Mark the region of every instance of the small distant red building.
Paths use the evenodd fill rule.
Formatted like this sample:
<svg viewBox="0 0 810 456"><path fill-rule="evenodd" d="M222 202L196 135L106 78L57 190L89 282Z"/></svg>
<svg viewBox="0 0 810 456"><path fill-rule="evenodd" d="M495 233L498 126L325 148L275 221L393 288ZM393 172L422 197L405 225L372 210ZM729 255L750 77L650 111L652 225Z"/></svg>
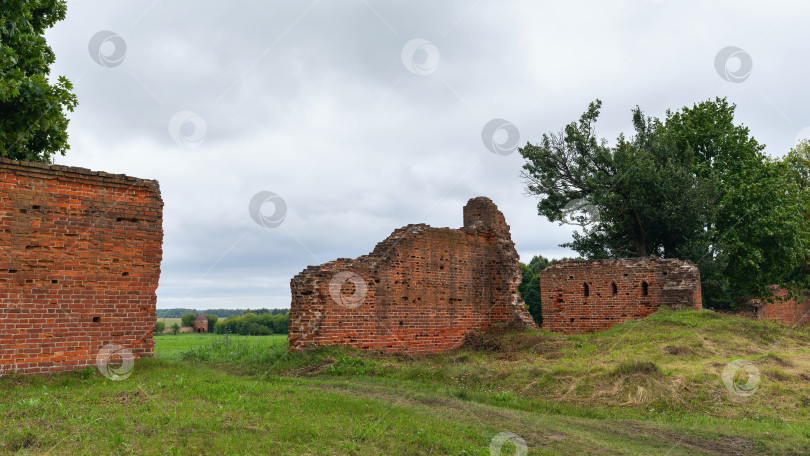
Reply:
<svg viewBox="0 0 810 456"><path fill-rule="evenodd" d="M198 315L194 320L194 332L201 333L208 332L208 320L206 316L202 315Z"/></svg>

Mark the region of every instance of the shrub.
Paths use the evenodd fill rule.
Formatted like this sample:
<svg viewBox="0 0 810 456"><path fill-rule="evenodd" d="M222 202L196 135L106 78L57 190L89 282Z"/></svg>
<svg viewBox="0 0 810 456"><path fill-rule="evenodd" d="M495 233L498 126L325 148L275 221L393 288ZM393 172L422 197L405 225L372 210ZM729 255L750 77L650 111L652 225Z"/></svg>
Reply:
<svg viewBox="0 0 810 456"><path fill-rule="evenodd" d="M155 333L159 334L164 332L166 326L165 322L161 321L157 321L156 324Z"/></svg>
<svg viewBox="0 0 810 456"><path fill-rule="evenodd" d="M189 327L194 325L194 319L195 319L197 315L193 313L189 313L184 315L181 317L181 325L184 327Z"/></svg>

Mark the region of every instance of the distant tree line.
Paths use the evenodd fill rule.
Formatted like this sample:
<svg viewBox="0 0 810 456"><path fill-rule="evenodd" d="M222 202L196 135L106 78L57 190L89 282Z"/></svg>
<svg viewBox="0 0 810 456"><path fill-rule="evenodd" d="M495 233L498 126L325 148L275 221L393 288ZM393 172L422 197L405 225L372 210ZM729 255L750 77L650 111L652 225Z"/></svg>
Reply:
<svg viewBox="0 0 810 456"><path fill-rule="evenodd" d="M240 316L249 313L253 313L257 315L270 314L274 315L283 314L289 311L289 309L214 309L201 311L200 310L181 308L175 308L173 309L157 309L156 313L158 318L182 318L184 315L191 314L197 315L203 313L207 315L213 315L219 318L225 318L233 316Z"/></svg>
<svg viewBox="0 0 810 456"><path fill-rule="evenodd" d="M280 314L265 313L260 315L252 312L239 316L232 316L222 321L218 321L214 326L214 332L218 334L262 335L281 334L287 334L289 326L289 317L288 313Z"/></svg>
<svg viewBox="0 0 810 456"><path fill-rule="evenodd" d="M208 319L208 332L220 334L259 335L288 334L289 316L287 310L283 313L268 311L260 314L249 312L239 315L234 315L221 320L214 314L202 314ZM199 314L191 312L181 316L181 324L174 323L171 328L173 333L177 334L181 326L190 327L194 325L194 321ZM156 333L162 333L166 327L165 323L158 321L156 327Z"/></svg>

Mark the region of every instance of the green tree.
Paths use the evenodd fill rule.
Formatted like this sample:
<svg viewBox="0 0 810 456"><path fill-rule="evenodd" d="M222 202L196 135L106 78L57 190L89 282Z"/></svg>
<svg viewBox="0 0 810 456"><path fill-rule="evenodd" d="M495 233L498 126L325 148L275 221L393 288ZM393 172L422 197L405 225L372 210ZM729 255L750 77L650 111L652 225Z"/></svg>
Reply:
<svg viewBox="0 0 810 456"><path fill-rule="evenodd" d="M54 82L49 81L50 66L56 57L44 38L44 31L66 16L66 2L62 0L44 0L22 1L0 0L0 155L19 160L48 162L53 154L59 153L63 155L69 149L66 111L73 111L77 103L71 82L62 75Z"/></svg>
<svg viewBox="0 0 810 456"><path fill-rule="evenodd" d="M180 330L180 325L176 322L172 324L171 328L173 332L174 335L177 335L179 330Z"/></svg>
<svg viewBox="0 0 810 456"><path fill-rule="evenodd" d="M797 196L796 204L804 221L800 227L805 239L810 238L810 190L810 140L803 140L780 161L780 172L784 173L788 182L788 193ZM810 283L810 254L806 253L801 260L801 265L792 276L796 284L806 289Z"/></svg>
<svg viewBox="0 0 810 456"><path fill-rule="evenodd" d="M160 334L164 331L166 326L165 322L161 321L157 321L156 324L155 333Z"/></svg>
<svg viewBox="0 0 810 456"><path fill-rule="evenodd" d="M664 120L646 117L638 107L632 113L634 133L630 139L620 135L615 146L610 147L605 139L597 140L594 131L602 102L594 101L578 121L568 125L559 134L545 134L539 144L528 144L519 151L526 161L522 173L530 193L539 197L538 212L553 221L582 224L583 228L566 247L571 247L587 258L631 257L652 255L692 260L700 266L706 298L710 305L725 306L739 302L747 296L767 294L766 285L783 282L807 251L805 222L796 210L796 191L790 186L782 165L767 160L760 145L743 125L734 124L734 107L723 98L668 113Z"/></svg>
<svg viewBox="0 0 810 456"><path fill-rule="evenodd" d="M540 277L530 266L520 263L520 266L523 274L522 281L518 288L519 293L528 311L538 325L542 324Z"/></svg>
<svg viewBox="0 0 810 456"><path fill-rule="evenodd" d="M194 325L194 319L198 316L194 313L189 313L184 315L181 318L181 323L183 327L193 327Z"/></svg>

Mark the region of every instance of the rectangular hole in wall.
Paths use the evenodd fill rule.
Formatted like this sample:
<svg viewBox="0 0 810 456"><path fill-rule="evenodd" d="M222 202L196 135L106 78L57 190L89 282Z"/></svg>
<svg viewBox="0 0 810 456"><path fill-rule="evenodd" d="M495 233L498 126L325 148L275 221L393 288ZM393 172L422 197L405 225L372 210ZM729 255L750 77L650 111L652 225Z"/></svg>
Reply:
<svg viewBox="0 0 810 456"><path fill-rule="evenodd" d="M93 323L99 323L101 321L101 317L97 316L92 318Z"/></svg>
<svg viewBox="0 0 810 456"><path fill-rule="evenodd" d="M57 284L58 282L58 280L54 279L55 280L51 280L52 285L53 284Z"/></svg>
<svg viewBox="0 0 810 456"><path fill-rule="evenodd" d="M128 276L129 276L129 272L122 272L122 274L121 275L125 277Z"/></svg>

